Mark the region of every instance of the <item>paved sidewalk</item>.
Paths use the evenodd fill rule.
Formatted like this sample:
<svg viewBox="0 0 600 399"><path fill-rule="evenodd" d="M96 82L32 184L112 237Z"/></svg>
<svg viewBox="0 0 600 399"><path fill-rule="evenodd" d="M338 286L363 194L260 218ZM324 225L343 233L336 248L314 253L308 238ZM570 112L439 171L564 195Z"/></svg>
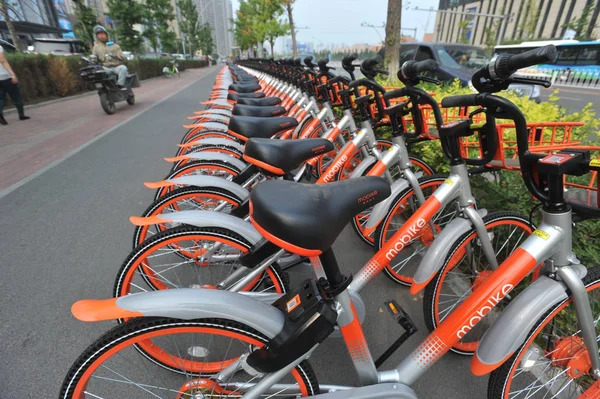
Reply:
<svg viewBox="0 0 600 399"><path fill-rule="evenodd" d="M186 87L222 66L211 66L206 68L185 70L179 79L157 78L140 82L142 87L135 89L136 105L130 106L125 102L117 103L117 112L112 115L106 115L102 109L97 95L82 96L37 107L33 107L25 110L32 119L25 121L18 121L15 113L6 115L9 126L0 126L0 193L55 161L60 159L110 129L148 109L162 100Z"/></svg>

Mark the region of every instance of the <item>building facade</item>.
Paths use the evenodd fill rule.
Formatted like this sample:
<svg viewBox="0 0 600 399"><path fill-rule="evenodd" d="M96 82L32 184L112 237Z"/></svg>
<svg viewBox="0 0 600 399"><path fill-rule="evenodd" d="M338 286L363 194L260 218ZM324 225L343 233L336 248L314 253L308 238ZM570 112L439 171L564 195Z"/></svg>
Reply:
<svg viewBox="0 0 600 399"><path fill-rule="evenodd" d="M214 50L219 56L226 57L231 54L233 40L231 30L231 20L233 17L233 13L231 0L194 0L199 14L199 22L202 24L206 23L210 26L214 44Z"/></svg>
<svg viewBox="0 0 600 399"><path fill-rule="evenodd" d="M9 2L9 15L15 28L17 35L17 39L22 47L26 48L32 41L33 37L60 37L68 31L62 28L59 22L59 15L67 15L67 6L64 0L13 0ZM0 17L0 37L8 42L12 42L7 25L1 15Z"/></svg>
<svg viewBox="0 0 600 399"><path fill-rule="evenodd" d="M433 40L437 42L463 42L483 46L495 43L499 41L526 41L534 39L562 39L567 32L566 24L580 18L585 7L592 7L588 35L599 39L600 33L600 27L594 28L597 26L600 12L600 1L594 0L440 0L439 8L441 12L437 12ZM508 15L507 21L489 16L479 16L476 14ZM442 12L444 11L463 12L471 15Z"/></svg>

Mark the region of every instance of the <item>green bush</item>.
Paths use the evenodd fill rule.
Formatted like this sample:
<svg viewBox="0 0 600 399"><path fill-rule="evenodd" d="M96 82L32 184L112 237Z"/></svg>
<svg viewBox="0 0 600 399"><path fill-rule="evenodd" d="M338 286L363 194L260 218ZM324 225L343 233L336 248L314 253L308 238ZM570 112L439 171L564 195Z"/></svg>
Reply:
<svg viewBox="0 0 600 399"><path fill-rule="evenodd" d="M536 203L532 198L525 186L518 171L499 170L492 173L494 177L477 175L472 178L472 187L478 206L493 211L509 210L519 212L527 216ZM570 113L558 104L560 90L555 90L548 100L539 104L527 98L519 97L510 91L497 94L509 99L522 110L528 122L550 122L569 121L584 122L584 126L573 129L572 138L587 145L600 145L600 137L598 133L600 122L592 108L592 103L585 106L581 112ZM579 222L574 228L573 241L574 250L583 264L589 267L600 265L600 220ZM437 172L449 172L448 160L444 157L439 140L433 140L419 143L412 146L410 152L422 158L432 166ZM461 86L459 81L440 86L430 85L419 86L427 91L435 93L434 97L440 102L442 98L454 95L473 94L469 88ZM589 182L590 174L579 178L569 178L568 181ZM379 81L386 86L402 86L400 81ZM377 133L383 136L390 136L389 128L383 128ZM539 222L539 213L533 217L533 222ZM498 120L497 123L511 123L506 120ZM597 152L594 156L599 157Z"/></svg>
<svg viewBox="0 0 600 399"><path fill-rule="evenodd" d="M90 90L86 83L79 77L79 69L87 65L78 57L59 57L64 59L72 77L73 84L68 84L68 91L61 83L53 82L51 77L49 60L54 56L39 54L7 54L8 61L18 76L22 95L26 103L33 103L64 96L77 94ZM162 76L162 68L168 64L169 59L135 59L128 63L129 72L137 72L141 80ZM192 60L178 61L180 71L187 69L207 67L209 61Z"/></svg>

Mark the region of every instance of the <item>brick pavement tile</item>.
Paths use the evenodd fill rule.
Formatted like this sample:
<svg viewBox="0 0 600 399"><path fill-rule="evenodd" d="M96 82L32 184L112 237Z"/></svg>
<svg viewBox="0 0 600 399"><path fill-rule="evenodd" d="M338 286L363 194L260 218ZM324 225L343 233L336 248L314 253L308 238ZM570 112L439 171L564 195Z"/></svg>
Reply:
<svg viewBox="0 0 600 399"><path fill-rule="evenodd" d="M84 96L25 110L32 119L25 121L18 121L16 114L12 113L5 116L10 125L0 127L0 192L62 157L116 125L129 119L165 98L221 67L213 66L207 68L186 70L179 79L157 78L141 82L142 87L135 89L136 103L133 107L124 102L117 104L117 113L107 116L101 108L97 94Z"/></svg>

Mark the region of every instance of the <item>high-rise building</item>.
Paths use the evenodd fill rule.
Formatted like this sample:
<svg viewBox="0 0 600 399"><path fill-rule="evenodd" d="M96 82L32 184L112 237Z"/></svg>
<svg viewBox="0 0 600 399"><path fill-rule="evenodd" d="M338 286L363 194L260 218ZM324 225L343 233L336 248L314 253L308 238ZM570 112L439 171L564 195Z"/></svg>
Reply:
<svg viewBox="0 0 600 399"><path fill-rule="evenodd" d="M50 0L41 0L37 1L29 0L14 0L7 2L10 6L9 12L17 35L17 40L23 48L27 48L34 37L60 37L64 34L68 34L72 29L71 25L67 18L69 12L68 6L64 0L58 0L54 2ZM0 38L8 41L12 40L6 23L0 15Z"/></svg>
<svg viewBox="0 0 600 399"><path fill-rule="evenodd" d="M515 0L508 1L502 0L440 0L439 11L463 12L468 14L460 14L444 12L437 12L433 40L437 42L466 42L477 45L483 45L499 41L526 41L534 39L560 39L564 37L568 29L567 24L581 17L584 9L589 5L594 3L588 0L549 0L545 1ZM597 37L600 33L598 25L600 14L600 7L596 5L588 17L589 23L585 30L588 36ZM491 14L496 15L509 15L508 22L500 24L500 19L487 16ZM478 14L487 14L479 17Z"/></svg>
<svg viewBox="0 0 600 399"><path fill-rule="evenodd" d="M231 24L230 20L233 18L233 14L231 0L194 0L198 11L200 24L208 23L211 29L213 40L215 46L214 51L220 55L225 57L231 54L232 43Z"/></svg>

